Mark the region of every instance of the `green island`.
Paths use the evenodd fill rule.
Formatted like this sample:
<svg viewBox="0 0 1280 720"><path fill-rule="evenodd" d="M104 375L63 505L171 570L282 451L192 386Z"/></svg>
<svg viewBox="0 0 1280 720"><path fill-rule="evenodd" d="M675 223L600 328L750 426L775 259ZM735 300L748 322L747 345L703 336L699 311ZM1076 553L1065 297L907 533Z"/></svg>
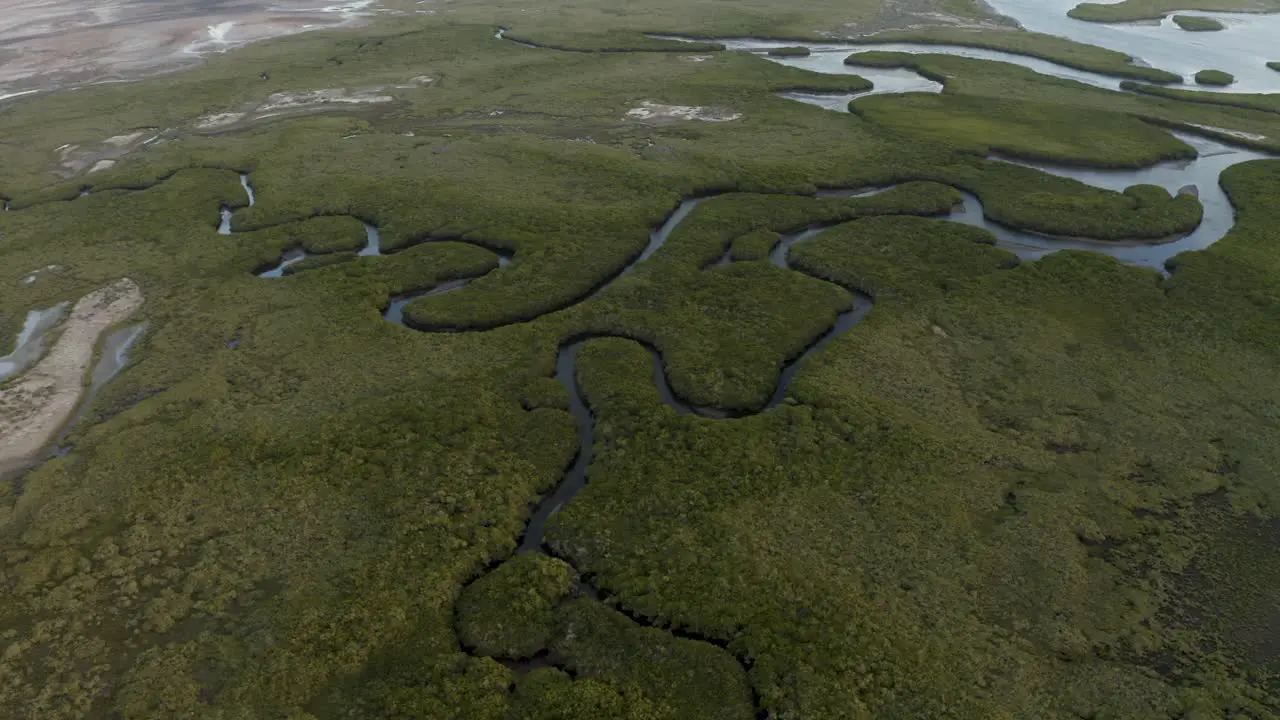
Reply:
<svg viewBox="0 0 1280 720"><path fill-rule="evenodd" d="M1135 64L1130 56L1122 52L1073 42L1061 37L1012 29L951 27L925 27L906 30L887 30L865 38L868 43L891 42L904 42L943 45L953 44L995 50L1044 59L1064 66L1151 83L1176 83L1182 81L1179 75L1161 69Z"/></svg>
<svg viewBox="0 0 1280 720"><path fill-rule="evenodd" d="M1171 20L1181 29L1185 31L1196 32L1210 32L1223 30L1225 26L1219 21L1213 18L1200 16L1178 15L1174 15Z"/></svg>
<svg viewBox="0 0 1280 720"><path fill-rule="evenodd" d="M1201 85L1220 86L1227 86L1235 82L1234 76L1229 73L1220 70L1210 69L1205 69L1197 72L1194 77L1196 83Z"/></svg>
<svg viewBox="0 0 1280 720"><path fill-rule="evenodd" d="M1097 3L1087 2L1078 4L1067 13L1071 18L1095 22L1129 22L1143 20L1159 19L1172 12L1180 10L1215 12L1280 12L1280 3L1275 0L1123 0L1113 3Z"/></svg>
<svg viewBox="0 0 1280 720"><path fill-rule="evenodd" d="M13 438L0 445L0 718L509 720L1280 719L1280 374L1280 149L1280 110L1266 93L1224 95L1166 87L1177 75L1136 65L1124 53L1021 30L970 0L703 2L429 4L389 0L354 23L211 50L196 64L145 77L0 99L0 354L0 425L16 439L61 402L67 418L33 451L8 464ZM851 51L835 73L805 44L841 39L923 44L922 52ZM1031 57L1104 76L1109 86L1036 72L1016 62ZM1155 165L1190 172L1197 192L1147 182ZM1127 0L1108 11L1122 16L1193 8ZM936 91L891 92L887 78L916 74ZM102 316L81 299L137 287ZM788 99L795 91L834 96L847 113ZM1001 61L948 54L955 44L1010 53ZM732 38L769 37L766 49L726 51ZM1104 188L1088 175L1136 179Z"/></svg>

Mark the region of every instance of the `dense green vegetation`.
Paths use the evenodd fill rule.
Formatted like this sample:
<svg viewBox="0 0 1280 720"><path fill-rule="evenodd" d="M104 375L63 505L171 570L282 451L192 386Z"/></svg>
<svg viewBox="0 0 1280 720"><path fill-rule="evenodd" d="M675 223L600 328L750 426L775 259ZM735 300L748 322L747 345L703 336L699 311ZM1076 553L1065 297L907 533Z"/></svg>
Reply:
<svg viewBox="0 0 1280 720"><path fill-rule="evenodd" d="M464 589L457 604L458 639L466 646L485 656L511 658L528 658L547 648L555 630L554 607L574 589L574 570L563 562L538 553L520 553Z"/></svg>
<svg viewBox="0 0 1280 720"><path fill-rule="evenodd" d="M282 269L282 275L287 276L307 271L344 263L356 259L356 254L349 252L338 252L329 254L308 257Z"/></svg>
<svg viewBox="0 0 1280 720"><path fill-rule="evenodd" d="M1099 167L1143 167L1163 160L1195 158L1196 150L1162 130L1128 116L1086 109L1069 110L1057 105L949 94L937 95L914 93L905 95L876 95L855 99L850 106L851 111L874 123L912 133L981 155L1000 154L1029 160L1064 161Z"/></svg>
<svg viewBox="0 0 1280 720"><path fill-rule="evenodd" d="M1194 32L1206 32L1219 31L1224 29L1224 25L1219 21L1215 19L1201 16L1179 15L1174 15L1171 20L1182 30Z"/></svg>
<svg viewBox="0 0 1280 720"><path fill-rule="evenodd" d="M514 693L512 710L508 716L512 720L558 720L562 718L616 718L620 720L651 720L662 716L649 700L635 692L624 694L613 685L591 678L576 680L559 669L549 667L536 669L518 680Z"/></svg>
<svg viewBox="0 0 1280 720"><path fill-rule="evenodd" d="M809 0L781 11L777 5L750 0L741 0L728 4L704 5L672 0L653 0L621 6L610 0L587 0L569 5L554 4L538 8L536 13L500 0L488 0L439 11L449 19L461 23L493 23L495 18L509 29L509 35L539 42L576 35L582 50L601 45L589 36L610 34L621 39L621 32L633 33L628 40L638 43L640 33L665 33L715 37L764 37L817 43L829 39L822 31L855 28L861 33L925 22L932 13L943 13L956 18L1010 24L1007 20L993 17L969 0L910 0L891 6L869 0Z"/></svg>
<svg viewBox="0 0 1280 720"><path fill-rule="evenodd" d="M1274 70L1280 71L1280 61L1270 61L1267 63L1267 67Z"/></svg>
<svg viewBox="0 0 1280 720"><path fill-rule="evenodd" d="M878 299L881 304L905 302L960 291L970 280L996 270L1018 265L1016 256L993 247L995 239L985 230L957 224L941 225L934 221L905 217L885 217L868 219L841 226L797 247L791 255L791 264L799 270L860 291Z"/></svg>
<svg viewBox="0 0 1280 720"><path fill-rule="evenodd" d="M775 57L807 57L811 54L809 47L799 46L789 46L787 47L774 48L769 51L769 55Z"/></svg>
<svg viewBox="0 0 1280 720"><path fill-rule="evenodd" d="M1049 77L1015 65L940 55L915 55L903 53L864 52L851 55L846 62L852 66L907 67L944 83L944 94L987 97L1002 101L1015 97L1064 107L1065 112L1093 109L1128 115L1164 126L1185 127L1195 125L1231 129L1259 137L1259 148L1280 151L1280 142L1268 138L1280 136L1280 114L1245 107L1215 106L1219 103L1187 102L1149 94L1115 93L1067 80Z"/></svg>
<svg viewBox="0 0 1280 720"><path fill-rule="evenodd" d="M1097 22L1126 22L1160 18L1173 11L1180 10L1221 11L1246 11L1269 12L1280 11L1280 4L1273 0L1123 0L1113 3L1081 3L1068 12L1069 16L1076 19Z"/></svg>
<svg viewBox="0 0 1280 720"><path fill-rule="evenodd" d="M724 50L723 45L712 42L689 43L680 41L652 38L641 32L631 31L616 31L601 33L579 32L561 29L543 29L531 35L508 31L503 34L509 40L546 49L579 52L709 52Z"/></svg>
<svg viewBox="0 0 1280 720"><path fill-rule="evenodd" d="M1280 712L1272 607L1280 451L1276 338L1280 336L1280 161L1250 162L1223 175L1240 222L1217 246L1178 257L1168 278L1084 251L1019 264L983 231L939 220L968 190L993 219L1015 228L1103 240L1156 239L1193 228L1202 213L1196 199L1142 186L1116 194L984 156L993 150L1067 163L1130 164L1187 151L1145 121L1280 136L1277 113L1093 88L994 62L860 53L859 62L916 67L946 81L941 98L868 98L857 117L775 98L781 88L865 88L862 78L814 75L742 53L554 52L493 39L495 25L536 41L575 28L577 50L643 43L642 31L800 36L841 23L903 27L934 11L976 18L975 5L811 1L781 13L775 4L588 1L525 13L487 1L342 33L306 34L221 55L195 71L32 98L0 112L0 189L23 209L0 214L0 340L11 341L26 314L128 275L143 287L148 334L67 441L73 449L0 487L0 716L75 717L586 719L937 717L1277 718ZM595 334L579 354L578 378L594 413L597 443L586 489L551 517L547 538L557 557L513 555L532 505L552 490L580 446L554 362L565 341ZM267 120L224 135L183 134L200 117L290 89L384 86L395 103ZM135 127L174 128L179 138L130 155L91 182L53 176L54 147L92 144ZM854 303L853 289L875 295L868 319L803 363L787 402L759 414L782 369ZM468 287L409 306L414 322L463 332L415 332L379 317L392 297L469 277ZM674 412L658 401L651 354L627 337L650 344L677 395L743 416L722 422ZM644 101L732 110L739 120L646 122L626 115ZM697 207L653 256L613 282L682 198L720 193ZM249 272L300 246L325 265L269 282ZM781 232L833 226L792 250L793 271L763 262ZM355 217L378 226L386 256L351 257L366 238ZM818 188L894 187L872 197L816 199ZM484 653L551 663L523 675ZM259 202L249 209L235 173L248 171ZM231 236L215 233L221 206L236 208ZM570 587L586 577L606 600Z"/></svg>
<svg viewBox="0 0 1280 720"><path fill-rule="evenodd" d="M1202 494L1225 485L1237 510L1216 517L1228 526L1254 522L1246 514L1275 495L1272 471L1235 464L1244 454L1271 469L1279 458L1236 422L1225 397L1245 400L1252 370L1273 361L1274 345L1204 323L1228 309L1254 305L1232 329L1276 327L1262 296L1276 266L1267 230L1275 208L1264 200L1280 176L1277 163L1256 163L1228 173L1227 188L1248 217L1222 247L1187 257L1164 294L1152 275L1085 253L1063 253L1016 269L1009 254L983 248L981 231L911 219L863 219L795 249L796 262L839 282L872 290L879 301L870 319L818 360L794 395L799 405L730 426L672 416L654 397L645 353L622 341L596 343L582 358L585 386L599 415L601 448L588 489L554 523L551 538L626 605L716 638L755 661L750 674L767 707L809 715L1067 716L1072 708L1108 708L1123 717L1152 717L1224 708L1272 718L1277 705L1223 673L1243 651L1264 641L1239 631L1229 636L1181 611L1187 586L1245 600L1252 623L1273 584L1252 573L1232 573L1218 555L1206 556L1214 583L1182 575L1206 526L1196 507ZM1235 348L1231 377L1244 383L1207 398L1203 386L1174 383L1223 340ZM1165 696L1159 675L1125 667L1143 657L1159 663L1167 677L1213 685ZM949 598L974 578L983 578L983 612ZM1197 431L1150 422L1194 406ZM1224 287L1223 276L1261 258L1270 258ZM1236 638L1205 653L1206 638ZM1021 630L1007 625L1009 612L1027 620ZM1160 369L1142 359L1155 355L1173 363ZM1041 643L1057 655L1051 659L1028 649ZM910 532L926 517L930 533ZM761 458L787 458L769 470ZM657 476L659 465L683 471ZM876 542L886 532L899 542Z"/></svg>
<svg viewBox="0 0 1280 720"><path fill-rule="evenodd" d="M1206 69L1197 72L1194 77L1196 84L1218 86L1226 86L1234 83L1234 76L1223 71L1218 70Z"/></svg>
<svg viewBox="0 0 1280 720"><path fill-rule="evenodd" d="M696 211L694 219L682 225L670 242L653 260L658 267L676 265L686 268L700 268L718 259L736 235L761 226L779 230L798 229L812 222L833 222L865 214L906 213L938 214L947 211L958 198L952 190L933 184L919 183L904 186L893 192L869 198L825 202L806 197L729 196L712 202L706 208ZM458 293L413 302L405 310L406 324L422 329L474 328L525 321L547 311L540 298L531 303L518 299L510 291L486 295ZM582 276L582 267L561 267L542 282L568 281L571 275ZM767 395L768 378L760 377L761 386L752 391L752 396ZM677 319L652 317L644 322L664 326ZM718 221L705 229L698 219L714 216ZM600 285L618 271L619 267L595 281ZM738 212L714 212L730 203ZM701 285L705 279L699 277L689 287ZM746 285L731 294L747 291ZM667 287L673 281L665 279L662 284ZM645 299L643 307L648 308L651 300ZM631 257L639 255L638 247Z"/></svg>
<svg viewBox="0 0 1280 720"><path fill-rule="evenodd" d="M761 228L746 233L734 239L731 248L731 259L736 262L766 260L772 249L782 237L779 233L767 228Z"/></svg>
<svg viewBox="0 0 1280 720"><path fill-rule="evenodd" d="M601 678L616 687L637 688L661 710L659 716L670 718L707 718L713 720L748 720L754 716L751 691L741 666L728 652L704 642L675 637L663 630L639 626L623 615L591 600L577 599L562 606L558 613L559 635L553 650L565 659L565 667L577 677Z"/></svg>

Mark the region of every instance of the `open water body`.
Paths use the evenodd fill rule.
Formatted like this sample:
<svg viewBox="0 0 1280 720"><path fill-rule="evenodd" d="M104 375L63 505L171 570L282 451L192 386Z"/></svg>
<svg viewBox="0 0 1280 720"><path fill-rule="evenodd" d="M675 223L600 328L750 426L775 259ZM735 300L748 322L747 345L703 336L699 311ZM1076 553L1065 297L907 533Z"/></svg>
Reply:
<svg viewBox="0 0 1280 720"><path fill-rule="evenodd" d="M1077 0L985 0L997 12L1012 18L1028 30L1061 37L1125 53L1149 65L1182 75L1185 81L1201 69L1219 69L1235 75L1236 83L1219 91L1232 92L1266 93L1280 91L1280 74L1266 67L1265 62L1280 59L1276 53L1280 30L1280 14L1193 12L1172 13L1158 22L1115 23L1101 24L1072 19L1065 14L1077 4ZM1172 14L1208 16L1221 21L1226 27L1223 31L1197 33L1180 30L1170 19Z"/></svg>

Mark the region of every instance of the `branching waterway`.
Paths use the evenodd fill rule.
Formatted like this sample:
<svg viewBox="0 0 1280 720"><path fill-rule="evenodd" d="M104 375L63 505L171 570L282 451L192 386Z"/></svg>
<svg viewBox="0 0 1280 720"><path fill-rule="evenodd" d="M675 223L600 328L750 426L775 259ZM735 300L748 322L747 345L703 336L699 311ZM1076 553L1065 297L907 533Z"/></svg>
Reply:
<svg viewBox="0 0 1280 720"><path fill-rule="evenodd" d="M999 245L1031 260L1060 249L1084 249L1102 252L1128 263L1162 270L1169 259L1182 252L1207 248L1225 235L1234 224L1234 212L1218 181L1222 171L1238 163L1270 157L1262 152L1235 147L1186 132L1171 133L1197 149L1197 157L1189 161L1171 161L1136 170L1102 170L992 157L1118 193L1133 185L1155 184L1173 193L1195 190L1205 211L1202 221L1192 233L1161 243L1096 243L1085 238L1075 239L1047 237L1006 228L986 219L979 199L966 192L964 205L950 219L986 229L996 235ZM886 69L856 66L856 53L872 49L909 53L937 53L1017 64L1043 74L1079 81L1104 89L1119 90L1119 80L1105 75L1073 69L1040 59L990 50L947 45L826 43L812 45L809 57L774 57L767 52L790 44L782 41L737 38L716 40L730 50L751 52L779 64L825 74L857 75L871 81L876 87L861 93L782 92L782 97L836 112L848 112L849 102L864 95L915 92L942 92L943 85L907 69ZM1269 90L1280 86L1280 74L1267 70L1272 76ZM692 38L660 36L690 42Z"/></svg>
<svg viewBox="0 0 1280 720"><path fill-rule="evenodd" d="M1266 155L1180 132L1177 137L1197 148L1196 159L1164 163L1137 170L1095 170L1030 162L1009 158L993 158L1116 192L1137 184L1157 184L1172 193L1195 191L1204 209L1204 219L1192 233L1160 243L1110 243L1043 236L1003 227L987 219L980 199L969 192L944 220L976 226L993 233L999 245L1029 261L1068 247L1102 252L1127 263L1160 269L1177 253L1206 248L1227 233L1234 223L1233 209L1217 182L1223 169ZM1280 36L1280 26L1273 17L1226 17L1230 31L1239 30L1238 38L1254 38L1232 49L1228 37L1171 41L1165 25L1112 27L1066 19L1060 0L1031 7L1031 0L990 0L995 7L1022 21L1030 29L1123 50L1157 66L1185 74L1210 66L1236 74L1235 91L1271 89L1277 82L1265 68L1257 38ZM946 45L824 43L812 45L810 57L768 58L781 64L827 74L857 74L875 83L867 93L782 93L785 98L844 113L859 95L943 91L943 86L910 70L850 67L846 57L867 50L944 54L1013 63L1044 74L1118 91L1121 83L1117 78L1061 66L1049 61L997 51ZM594 338L608 335L568 337L558 348L554 375L568 393L568 410L576 421L580 448L559 484L533 508L517 551L544 552L547 523L586 486L595 448L596 421L577 380L579 352ZM660 401L677 413L697 416L710 423L773 411L785 402L794 381L807 360L854 329L875 308L873 298L843 285L850 301L828 329L782 366L773 391L764 405L749 414L689 403L673 389L658 349L641 342L651 355L654 381ZM645 247L598 287L564 307L592 300L659 252L674 233L709 197L689 197L679 204L659 227L654 228ZM0 381L21 372L40 356L42 336L62 317L62 306L30 313L13 352L0 359ZM127 363L127 351L144 329L135 325L108 336L80 413L89 407L97 391ZM383 312L387 321L403 325L409 303L466 289L470 280L461 277L391 299ZM790 264L790 249L824 232L824 227L804 227L782 237L771 250L768 260L782 269L800 272ZM311 257L303 248L289 248L269 267L256 273L265 280L286 277L289 268ZM719 40L727 49L762 54L789 43L750 39ZM355 258L384 255L378 227L362 220L367 239ZM890 187L822 191L820 198L845 198L890 190ZM217 228L220 234L232 235L232 210L223 207ZM258 201L247 174L239 177L250 207ZM1214 52L1189 54L1184 45L1203 42ZM511 253L498 253L500 267L514 261ZM583 593L599 597L599 590L584 581ZM1132 38L1159 38L1149 46ZM733 261L728 251L717 265Z"/></svg>
<svg viewBox="0 0 1280 720"><path fill-rule="evenodd" d="M1266 156L1187 134L1177 136L1197 149L1195 160L1163 163L1139 170L1093 170L997 158L1115 192L1137 184L1157 184L1172 193L1195 191L1204 207L1204 218L1194 232L1164 243L1103 244L1082 239L1051 238L1012 230L988 221L978 197L964 191L962 204L946 219L987 229L996 236L998 244L1029 260L1069 247L1101 251L1127 263L1162 269L1170 258L1181 252L1206 248L1227 233L1234 223L1234 213L1218 182L1221 172L1234 164ZM1120 90L1120 80L1109 76L1068 68L1043 60L1008 53L957 46L882 44L874 46L837 43L813 46L810 57L793 58L768 57L772 61L817 72L861 75L877 86L869 92L849 94L783 93L783 97L846 113L849 102L860 95L877 93L940 92L942 85L908 70L854 69L845 64L849 54L870 49L917 53L937 53L1014 63L1051 76L1069 79L1111 90ZM578 427L580 449L560 484L535 507L519 547L520 552L546 551L543 543L547 522L585 487L595 447L595 420L577 381L577 356L589 338L572 338L560 347L556 365L556 377L569 393L569 409ZM783 367L769 401L758 412L769 412L784 401L797 372L807 359L852 329L873 309L872 298L845 287L855 296L852 304L819 339ZM730 413L690 405L677 396L667 378L660 352L641 342L653 357L654 379L661 401L676 412L724 419ZM622 277L660 248L675 228L696 206L696 200L687 200L653 233L646 249L614 277ZM821 227L811 227L783 237L772 250L769 261L788 270L790 248L823 232ZM789 43L742 39L723 41L728 49L764 53ZM826 191L821 197L846 197L866 191ZM728 252L716 266L731 261ZM598 589L587 587L590 594L599 595Z"/></svg>
<svg viewBox="0 0 1280 720"><path fill-rule="evenodd" d="M962 200L945 219L982 228L994 234L999 245L1030 261L1066 247L1103 252L1128 263L1161 269L1170 258L1181 252L1205 248L1222 237L1235 222L1231 206L1218 184L1219 173L1233 164L1265 156L1181 132L1178 136L1198 150L1194 160L1163 163L1139 170L1094 170L1001 158L990 159L1013 163L1117 192L1136 184L1156 184L1173 193L1195 190L1204 206L1204 219L1193 233L1162 243L1104 243L1087 240L1048 237L1005 228L987 219L980 199L961 190ZM595 419L577 381L577 358L583 346L595 336L571 338L562 344L557 355L555 376L568 392L569 408L578 428L579 449L559 484L534 507L519 545L519 552L543 552L547 522L586 486L595 446ZM912 71L852 68L844 60L852 46L817 47L809 58L769 58L776 62L819 72L863 75L877 86L867 93L852 94L784 93L784 97L838 112L847 112L848 103L860 94L941 91L943 86ZM783 367L767 403L753 414L771 411L784 402L795 377L807 359L852 330L874 308L873 298L847 287L852 296L849 308L840 313L830 328ZM655 227L642 251L593 292L573 303L590 301L660 251L675 230L709 197L691 197L679 204L659 227ZM693 405L679 396L671 386L662 357L656 348L641 342L652 357L654 382L662 402L676 412L716 420L743 416L717 408ZM1118 90L1118 82L1108 77L1061 67L1044 61L990 51L954 47L957 55L1014 62L1053 75ZM416 292L392 298L383 314L388 321L404 325L404 309L412 302L465 289L470 279L455 279ZM770 262L790 271L790 248L823 232L823 227L808 227L782 237L770 252ZM287 268L309 257L300 247L285 251L279 262L258 275L264 278L282 278ZM365 221L367 241L359 256L382 255L378 229ZM780 43L749 40L727 42L730 47L763 54ZM822 191L820 198L843 198L877 193L890 188ZM880 49L921 52L945 52L954 49L946 46L914 46L894 44ZM224 209L219 232L231 233L231 212ZM247 176L240 176L251 206L256 202ZM597 597L601 591L584 583L584 592ZM717 265L732 262L728 251ZM509 254L500 257L502 266L512 261ZM525 670L536 665L511 665Z"/></svg>

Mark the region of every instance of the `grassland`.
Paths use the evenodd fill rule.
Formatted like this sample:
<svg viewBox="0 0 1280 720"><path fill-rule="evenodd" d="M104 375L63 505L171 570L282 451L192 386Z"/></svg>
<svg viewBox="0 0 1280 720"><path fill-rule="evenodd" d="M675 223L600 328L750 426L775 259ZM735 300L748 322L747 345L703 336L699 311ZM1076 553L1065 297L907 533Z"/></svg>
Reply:
<svg viewBox="0 0 1280 720"><path fill-rule="evenodd" d="M983 155L995 153L1026 159L1052 161L1070 157L1082 164L1097 167L1144 167L1164 160L1194 158L1196 150L1167 133L1131 117L1083 109L1073 112L1056 105L1010 101L951 94L930 95L917 93L899 96L890 95L870 96L854 100L850 110L871 122L909 132ZM1052 141L1044 139L1047 129Z"/></svg>
<svg viewBox="0 0 1280 720"><path fill-rule="evenodd" d="M1174 15L1171 20L1180 28L1185 31L1194 32L1210 32L1223 30L1225 26L1219 21L1215 19L1202 16Z"/></svg>
<svg viewBox="0 0 1280 720"><path fill-rule="evenodd" d="M1234 12L1273 12L1280 11L1280 4L1272 0L1124 0L1116 3L1081 3L1068 12L1069 17L1081 20L1097 22L1127 22L1160 18L1173 11L1180 10L1188 10Z"/></svg>
<svg viewBox="0 0 1280 720"><path fill-rule="evenodd" d="M143 287L148 335L67 440L73 449L0 488L0 716L77 717L587 719L923 717L1277 717L1280 705L1268 603L1278 589L1267 562L1280 492L1277 362L1280 162L1250 162L1223 176L1239 225L1212 249L1179 257L1169 278L1080 251L1019 264L983 231L930 219L973 191L994 219L1017 228L1103 239L1155 238L1196 225L1199 203L1145 187L1117 194L983 157L994 148L1076 164L1120 157L1132 164L1186 150L1143 122L1199 124L1280 138L1276 113L1086 87L1002 64L932 56L875 56L947 78L918 123L889 97L858 117L778 99L779 89L866 87L861 78L817 76L737 53L539 51L492 38L497 25L534 39L572 25L584 47L652 29L711 35L812 31L824 12L847 22L887 21L888 6L813 3L783 14L772 4L594 3L527 13L477 5L348 33L301 35L219 57L192 73L33 98L0 112L0 190L23 208L0 215L0 344L8 344L27 313L127 276ZM513 555L532 504L550 492L580 447L565 388L552 379L562 343L591 334L576 371L597 423L588 487L552 517L547 536L556 556ZM291 89L393 86L394 103L277 118L222 134L188 134L196 119ZM175 130L176 136L89 178L59 179L47 171L62 143L93 144L137 126ZM806 363L783 406L755 415L782 368L851 305L850 287L876 296L869 319ZM464 289L415 304L409 315L457 332L416 332L380 318L389 298L456 278L477 278ZM627 337L655 346L678 395L745 415L725 422L677 414L657 400L651 355ZM684 197L711 194L648 260L604 289ZM733 122L637 121L626 114L644 101L733 110ZM268 281L251 271L297 245L343 262ZM817 224L833 227L791 252L798 273L761 262L779 234ZM349 258L364 235L354 217L378 226L388 256ZM816 189L901 186L867 198L817 200ZM497 660L533 654L552 665L521 675ZM1054 111L1108 128L1106 138L1066 128ZM220 207L234 208L233 235L216 234ZM250 209L236 173L248 172L258 203ZM940 3L933 10L972 14L969 3ZM604 598L569 587L586 577ZM707 269L728 250L739 262Z"/></svg>

